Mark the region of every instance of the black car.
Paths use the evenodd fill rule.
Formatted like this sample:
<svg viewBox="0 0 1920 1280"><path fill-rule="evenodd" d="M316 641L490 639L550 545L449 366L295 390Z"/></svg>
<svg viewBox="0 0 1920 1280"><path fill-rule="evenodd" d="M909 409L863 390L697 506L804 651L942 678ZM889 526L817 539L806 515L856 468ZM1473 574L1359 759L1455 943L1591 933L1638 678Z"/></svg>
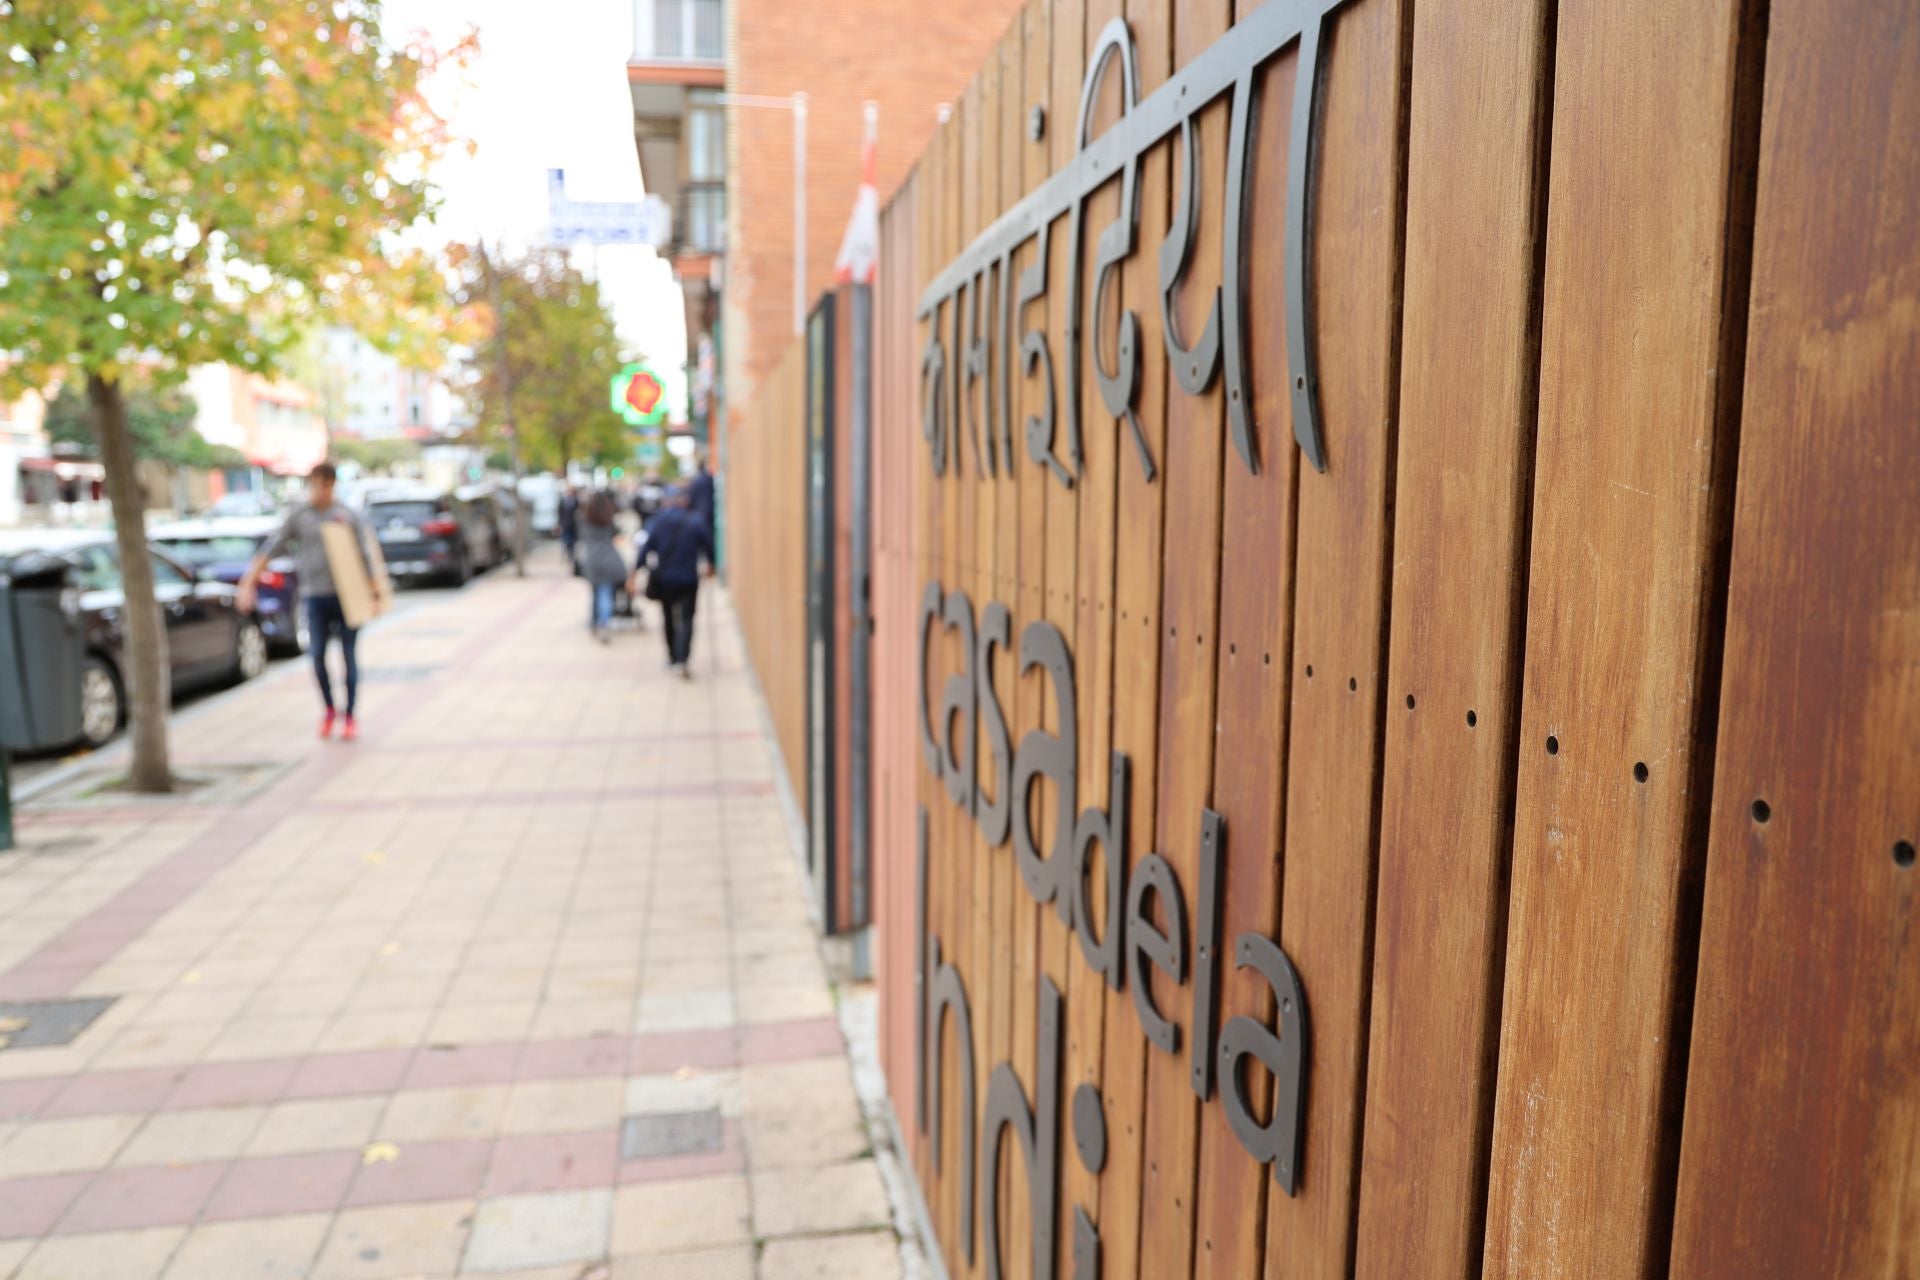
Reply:
<svg viewBox="0 0 1920 1280"><path fill-rule="evenodd" d="M281 527L281 519L268 517L191 520L148 525L149 539L158 549L205 579L237 585L258 553ZM305 614L301 604L296 559L284 554L268 562L257 580L255 617L274 650L284 653L303 653L307 643Z"/></svg>
<svg viewBox="0 0 1920 1280"><path fill-rule="evenodd" d="M232 585L203 579L171 556L152 550L156 595L165 625L172 693L206 685L242 681L259 675L268 665L268 643L257 622L237 609ZM82 744L94 748L106 743L125 721L128 708L125 669L125 600L117 545L108 532L84 534L46 534L13 550L36 549L67 562L84 624L86 652L81 671Z"/></svg>
<svg viewBox="0 0 1920 1280"><path fill-rule="evenodd" d="M447 495L428 490L416 491L383 488L367 497L364 519L378 540L390 576L397 582L440 581L462 586L476 570L490 566L496 553L491 526L469 520L463 508Z"/></svg>

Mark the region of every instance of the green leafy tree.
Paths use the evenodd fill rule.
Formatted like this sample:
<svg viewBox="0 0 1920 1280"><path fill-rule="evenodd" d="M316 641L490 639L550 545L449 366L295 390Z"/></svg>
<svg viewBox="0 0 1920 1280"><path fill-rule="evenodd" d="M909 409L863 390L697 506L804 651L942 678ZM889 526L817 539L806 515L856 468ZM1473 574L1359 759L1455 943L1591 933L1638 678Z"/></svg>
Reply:
<svg viewBox="0 0 1920 1280"><path fill-rule="evenodd" d="M568 461L616 462L632 454L622 421L608 404L608 379L619 369L622 355L612 316L596 283L586 280L559 251L540 250L506 261L471 248L454 253L469 326L476 334L465 369L463 389L477 406L483 442L505 444L516 430L522 467L563 471Z"/></svg>
<svg viewBox="0 0 1920 1280"><path fill-rule="evenodd" d="M125 377L144 363L171 372L218 360L261 372L276 366L303 318L322 312L350 322L375 315L430 324L445 302L445 286L425 257L396 250L396 234L433 210L427 167L449 140L444 121L422 93L440 55L420 45L397 49L381 36L381 0L0 0L0 244L0 351L9 352L4 390L49 386L57 377L84 386L114 516L127 596L127 668L134 759L128 785L143 792L171 789L165 722L164 639L147 556Z"/></svg>
<svg viewBox="0 0 1920 1280"><path fill-rule="evenodd" d="M179 468L208 469L246 466L246 459L238 450L208 443L195 428L196 405L180 386L155 377L131 374L122 377L121 387L134 457ZM99 454L92 408L84 389L68 381L47 406L45 428L53 443L75 446L91 457Z"/></svg>
<svg viewBox="0 0 1920 1280"><path fill-rule="evenodd" d="M354 463L370 473L386 473L399 464L418 461L422 453L418 442L402 438L368 440L340 437L333 440L332 453L336 461Z"/></svg>

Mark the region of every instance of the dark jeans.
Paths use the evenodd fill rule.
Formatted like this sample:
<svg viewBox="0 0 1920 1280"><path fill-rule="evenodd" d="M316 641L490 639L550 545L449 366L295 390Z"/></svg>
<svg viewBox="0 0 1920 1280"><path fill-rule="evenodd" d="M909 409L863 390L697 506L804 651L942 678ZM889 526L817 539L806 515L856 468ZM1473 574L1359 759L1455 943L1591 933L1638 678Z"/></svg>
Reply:
<svg viewBox="0 0 1920 1280"><path fill-rule="evenodd" d="M326 659L332 636L338 631L345 659L346 715L354 715L357 692L356 628L348 628L339 598L333 595L307 595L304 600L309 630L309 647L315 673L325 704L330 711L335 705Z"/></svg>
<svg viewBox="0 0 1920 1280"><path fill-rule="evenodd" d="M658 599L663 611L665 636L670 662L681 665L688 663L692 639L698 588L697 584L684 587L660 586Z"/></svg>

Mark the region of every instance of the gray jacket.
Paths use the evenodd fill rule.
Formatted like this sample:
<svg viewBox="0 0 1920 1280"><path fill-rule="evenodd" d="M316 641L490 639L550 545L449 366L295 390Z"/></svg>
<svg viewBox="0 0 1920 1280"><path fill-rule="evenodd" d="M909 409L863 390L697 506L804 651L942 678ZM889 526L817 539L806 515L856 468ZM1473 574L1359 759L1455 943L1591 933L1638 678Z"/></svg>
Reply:
<svg viewBox="0 0 1920 1280"><path fill-rule="evenodd" d="M579 523L578 559L582 574L591 582L600 585L617 585L627 578L626 565L613 543L618 528L612 524L602 526L583 519Z"/></svg>
<svg viewBox="0 0 1920 1280"><path fill-rule="evenodd" d="M320 530L327 523L344 524L353 529L369 578L374 574L366 549L367 528L361 518L349 508L337 501L323 511L303 502L289 512L281 527L259 552L261 559L272 559L291 546L297 562L300 592L306 597L337 595Z"/></svg>

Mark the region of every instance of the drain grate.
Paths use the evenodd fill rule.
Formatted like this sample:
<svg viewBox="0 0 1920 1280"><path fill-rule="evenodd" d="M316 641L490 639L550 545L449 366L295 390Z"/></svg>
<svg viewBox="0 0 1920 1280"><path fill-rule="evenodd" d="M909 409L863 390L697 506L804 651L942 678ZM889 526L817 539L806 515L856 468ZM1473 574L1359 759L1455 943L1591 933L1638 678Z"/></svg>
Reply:
<svg viewBox="0 0 1920 1280"><path fill-rule="evenodd" d="M0 1002L0 1050L64 1046L69 1044L115 1002L118 997L95 997L52 1001L13 1003Z"/></svg>
<svg viewBox="0 0 1920 1280"><path fill-rule="evenodd" d="M717 1151L722 1147L722 1126L719 1110L711 1108L699 1111L649 1114L629 1117L623 1122L621 1133L621 1154L623 1159L654 1158Z"/></svg>

